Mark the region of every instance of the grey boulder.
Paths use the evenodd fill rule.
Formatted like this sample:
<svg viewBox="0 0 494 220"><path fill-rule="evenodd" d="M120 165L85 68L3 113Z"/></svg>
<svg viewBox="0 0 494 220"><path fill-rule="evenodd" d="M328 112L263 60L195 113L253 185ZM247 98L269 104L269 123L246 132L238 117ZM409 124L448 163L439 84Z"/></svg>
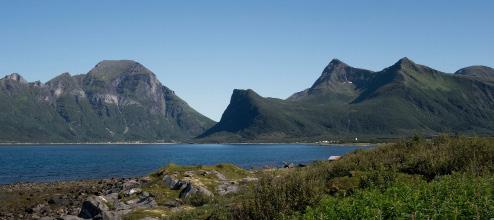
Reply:
<svg viewBox="0 0 494 220"><path fill-rule="evenodd" d="M183 199L187 198L194 195L205 196L211 197L214 195L209 190L204 187L200 186L195 186L190 183L187 183L184 189L180 192L179 197Z"/></svg>
<svg viewBox="0 0 494 220"><path fill-rule="evenodd" d="M108 200L106 199L102 196L89 196L86 201L83 202L81 210L78 216L78 217L86 219L105 220L118 220L122 218L116 213L111 211L110 212L108 205L107 206Z"/></svg>
<svg viewBox="0 0 494 220"><path fill-rule="evenodd" d="M169 188L173 190L181 190L185 188L186 186L186 182L179 180L175 179L173 176L169 175L165 175L163 178L164 184Z"/></svg>

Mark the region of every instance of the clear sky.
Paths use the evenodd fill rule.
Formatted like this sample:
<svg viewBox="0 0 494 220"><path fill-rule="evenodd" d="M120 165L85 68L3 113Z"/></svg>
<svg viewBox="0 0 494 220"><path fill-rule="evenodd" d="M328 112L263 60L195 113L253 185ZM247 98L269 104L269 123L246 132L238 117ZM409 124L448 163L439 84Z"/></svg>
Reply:
<svg viewBox="0 0 494 220"><path fill-rule="evenodd" d="M130 59L138 61L156 73L162 83L172 89L198 111L218 121L229 100L233 88L251 88L264 96L284 98L311 85L332 58L338 58L353 66L379 70L394 63L400 58L406 56L417 62L447 72L453 72L462 67L478 64L494 67L494 1L417 0L413 1L390 0L344 1L278 0L222 1L206 0L189 1L185 0L169 1L46 0L18 1L0 0L0 75L17 72L30 81L40 80L44 82L63 72L75 74L86 73L98 62L105 59Z"/></svg>

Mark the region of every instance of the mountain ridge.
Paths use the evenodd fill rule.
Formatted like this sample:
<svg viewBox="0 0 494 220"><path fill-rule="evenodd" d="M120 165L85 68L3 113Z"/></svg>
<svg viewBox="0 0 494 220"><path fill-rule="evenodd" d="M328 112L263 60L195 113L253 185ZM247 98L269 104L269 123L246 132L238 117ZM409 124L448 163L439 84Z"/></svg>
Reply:
<svg viewBox="0 0 494 220"><path fill-rule="evenodd" d="M445 73L423 65L417 64L405 56L392 65L379 71L372 71L352 67L337 59L332 60L324 69L321 75L310 88L296 93L285 100L259 97L255 103L232 99L221 119L217 124L199 137L203 141L247 142L251 141L266 142L313 140L347 137L397 137L416 134L433 135L441 133L494 134L494 86L481 77L467 77ZM235 122L246 115L252 116L252 112L245 112L245 109L256 109L256 113L249 126L231 127ZM243 112L239 111L236 103L244 103ZM224 124L227 120L229 125L227 130Z"/></svg>
<svg viewBox="0 0 494 220"><path fill-rule="evenodd" d="M3 131L0 135L0 141L15 142L37 141L48 142L93 142L120 141L173 142L189 140L213 125L213 121L194 110L184 101L175 95L174 91L161 84L154 73L136 61L126 60L106 60L99 63L87 73L73 76L68 73L63 73L44 83L28 83L18 74L0 79L0 100L3 105L4 112L0 118L0 125ZM21 136L25 133L29 135Z"/></svg>
<svg viewBox="0 0 494 220"><path fill-rule="evenodd" d="M489 67L480 65L473 65L475 66L471 66L463 68L455 72L454 74L469 77L473 77L480 78L485 80L494 81L494 68Z"/></svg>

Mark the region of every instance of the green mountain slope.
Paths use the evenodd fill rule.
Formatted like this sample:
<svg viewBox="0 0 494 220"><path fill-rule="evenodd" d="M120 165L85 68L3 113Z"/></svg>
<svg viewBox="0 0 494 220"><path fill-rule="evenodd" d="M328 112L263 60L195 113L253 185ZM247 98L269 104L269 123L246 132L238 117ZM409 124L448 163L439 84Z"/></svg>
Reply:
<svg viewBox="0 0 494 220"><path fill-rule="evenodd" d="M439 133L458 133L488 135L494 134L494 85L481 74L475 75L475 69L470 71L469 76L444 73L425 66L416 64L407 58L403 58L393 65L383 70L376 72L351 67L338 60L332 60L311 88L295 94L285 100L261 97L251 90L235 90L230 103L222 117L220 122L198 137L206 141L311 141L325 139L359 137L394 137L417 134L433 135Z"/></svg>
<svg viewBox="0 0 494 220"><path fill-rule="evenodd" d="M0 116L0 141L5 142L90 142L123 141L184 141L196 136L214 124L214 122L194 110L171 90L160 83L152 72L137 62L126 60L102 61L86 74L73 76L67 73L62 74L44 84L38 82L34 83L27 83L19 74L12 74L0 80L0 108L2 112Z"/></svg>
<svg viewBox="0 0 494 220"><path fill-rule="evenodd" d="M489 67L477 65L478 66L472 66L461 69L455 72L455 75L468 77L475 78L479 78L488 81L493 81L494 83L494 69Z"/></svg>

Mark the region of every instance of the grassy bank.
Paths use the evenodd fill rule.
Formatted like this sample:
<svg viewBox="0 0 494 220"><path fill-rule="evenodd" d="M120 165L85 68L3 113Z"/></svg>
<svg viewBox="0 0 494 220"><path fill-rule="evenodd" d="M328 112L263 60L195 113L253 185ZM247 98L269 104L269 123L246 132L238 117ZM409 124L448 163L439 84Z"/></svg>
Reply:
<svg viewBox="0 0 494 220"><path fill-rule="evenodd" d="M335 162L319 162L307 167L292 169L288 172L284 171L263 172L258 182L240 193L228 198L222 198L192 210L178 214L173 218L182 219L336 219L393 219L397 218L414 219L487 219L494 217L494 140L485 138L439 137L432 139L415 138L397 143L382 146L369 150L363 150L352 153Z"/></svg>

